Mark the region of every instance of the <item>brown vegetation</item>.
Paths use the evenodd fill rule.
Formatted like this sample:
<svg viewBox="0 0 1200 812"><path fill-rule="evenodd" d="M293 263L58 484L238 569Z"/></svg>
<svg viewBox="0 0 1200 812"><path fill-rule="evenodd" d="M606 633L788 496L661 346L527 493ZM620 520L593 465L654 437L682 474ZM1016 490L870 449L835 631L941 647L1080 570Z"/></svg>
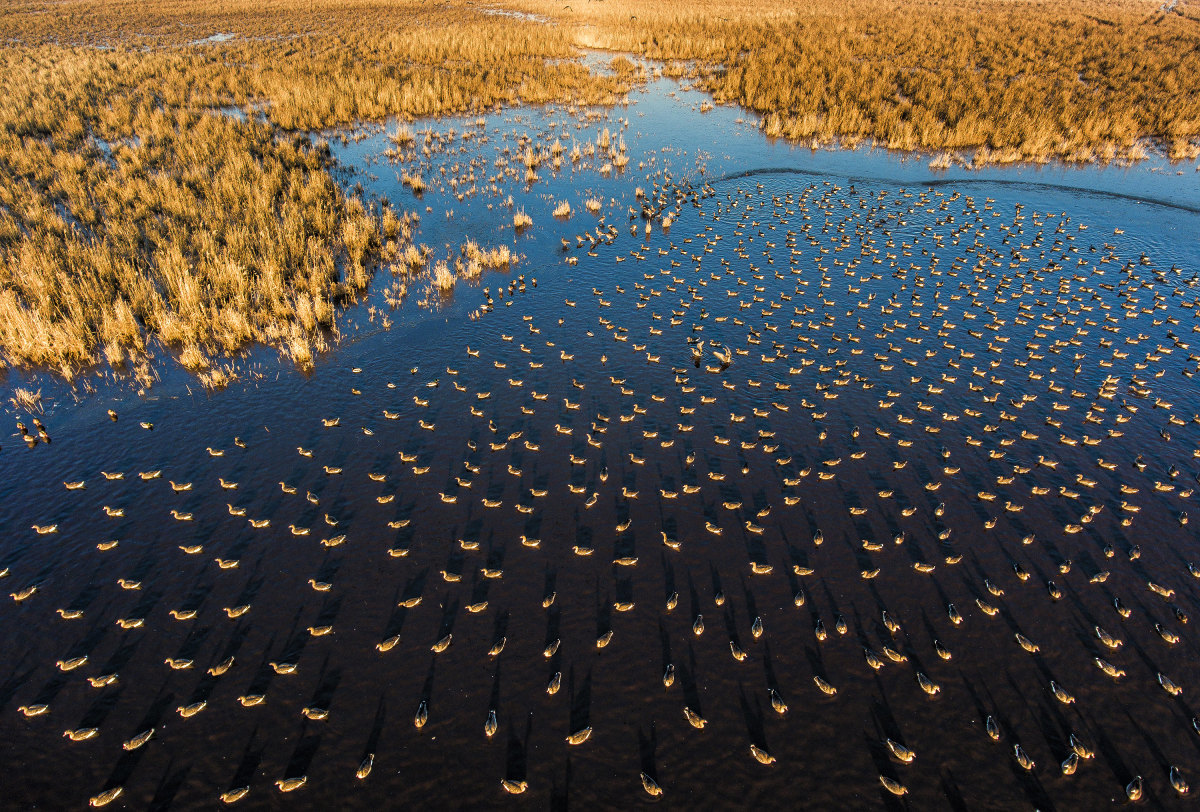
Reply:
<svg viewBox="0 0 1200 812"><path fill-rule="evenodd" d="M7 89L0 101L0 355L15 365L53 367L67 375L98 360L141 368L154 339L177 349L182 363L218 386L229 374L209 359L256 342L270 343L307 368L334 323L338 306L356 299L379 263L405 255L397 267L415 270L425 259L405 251L413 220L389 210L369 210L339 189L329 174L331 160L326 145L297 133L397 115L405 118L548 100L615 101L624 88L615 78L596 78L578 64L560 61L574 52L568 35L535 23L480 13L464 5L430 8L417 0L362 2L279 0L255 3L63 1L0 4L0 67ZM393 136L397 144L412 143L412 132L403 126ZM419 175L408 182L419 192Z"/></svg>
<svg viewBox="0 0 1200 812"><path fill-rule="evenodd" d="M1192 3L1177 3L1167 12L1160 0L883 0L789 0L768 3L757 0L699 0L680 5L643 0L564 4L541 0L513 0L518 7L575 25L580 45L634 53L669 61L668 72L693 74L718 101L740 104L760 114L767 135L823 142L872 138L893 149L977 150L976 161L1138 159L1143 138L1156 140L1174 159L1200 156L1200 15Z"/></svg>
<svg viewBox="0 0 1200 812"><path fill-rule="evenodd" d="M700 0L683 5L630 0L569 4L515 0L508 4L555 19L556 24L495 14L458 0L433 7L418 0L305 0L142 2L0 0L0 68L7 81L0 102L0 355L12 365L53 367L67 373L102 359L148 379L144 358L156 340L174 348L187 367L218 382L230 374L213 359L258 341L272 344L306 367L335 325L338 306L355 300L381 262L399 275L424 269L428 257L408 245L413 219L346 196L331 179L329 149L302 133L392 116L412 118L550 100L611 104L644 72L623 56L611 61L612 76L598 77L570 60L580 44L665 59L669 73L691 75L719 101L741 104L759 113L768 135L824 142L873 138L890 147L936 151L943 166L954 151L969 151L976 162L1057 158L1082 161L1140 157L1145 139L1158 140L1174 158L1200 155L1200 32L1194 7L1182 2L1163 12L1157 0L909 0L763 3L746 0ZM527 179L536 180L539 165L601 154L603 175L627 164L623 141L605 132L598 142L523 154ZM413 146L418 136L405 124L391 136L398 149ZM415 173L405 180L418 193L425 180ZM398 300L407 286L397 279L392 298ZM484 264L468 258L463 276Z"/></svg>

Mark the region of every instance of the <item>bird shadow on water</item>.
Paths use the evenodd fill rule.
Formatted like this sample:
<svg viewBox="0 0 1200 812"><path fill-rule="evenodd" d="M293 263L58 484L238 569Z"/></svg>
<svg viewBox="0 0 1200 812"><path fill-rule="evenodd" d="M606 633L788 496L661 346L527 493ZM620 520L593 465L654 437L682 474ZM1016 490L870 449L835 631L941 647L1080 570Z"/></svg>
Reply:
<svg viewBox="0 0 1200 812"><path fill-rule="evenodd" d="M191 589L185 597L179 609L184 612L197 611L203 604L207 596L212 593L214 586L214 582L210 579L206 578L196 583Z"/></svg>
<svg viewBox="0 0 1200 812"><path fill-rule="evenodd" d="M437 660L436 656L430 658L430 663L426 678L423 684L419 701L427 707L432 700L432 698Z"/></svg>
<svg viewBox="0 0 1200 812"><path fill-rule="evenodd" d="M1123 757L1114 742L1105 732L1103 728L1093 723L1092 727L1094 732L1097 754L1102 757L1117 780L1123 786L1133 779L1135 774Z"/></svg>
<svg viewBox="0 0 1200 812"><path fill-rule="evenodd" d="M561 787L557 776L555 777L551 788L550 805L551 812L565 812L569 807L569 798L572 774L572 762L569 756L565 759Z"/></svg>
<svg viewBox="0 0 1200 812"><path fill-rule="evenodd" d="M510 723L507 746L506 769L505 778L510 781L519 782L526 780L528 771L528 743L533 724L533 715L531 711L526 716L526 721L523 738L519 733L516 725ZM568 784L569 782L569 763L568 765ZM565 802L565 788L563 796Z"/></svg>
<svg viewBox="0 0 1200 812"><path fill-rule="evenodd" d="M195 656L211 632L210 627L198 626L193 626L188 632L181 644L177 653L174 659L193 660Z"/></svg>
<svg viewBox="0 0 1200 812"><path fill-rule="evenodd" d="M746 607L747 614L752 621L760 616L756 598L753 590L750 584L745 578L740 579ZM761 558L753 560L763 560Z"/></svg>
<svg viewBox="0 0 1200 812"><path fill-rule="evenodd" d="M33 705L50 705L62 690L68 683L67 678L60 674L56 674L47 681L38 692L30 704Z"/></svg>
<svg viewBox="0 0 1200 812"><path fill-rule="evenodd" d="M493 646L498 645L501 640L505 639L510 616L510 614L506 609L496 614L494 626L493 641Z"/></svg>
<svg viewBox="0 0 1200 812"><path fill-rule="evenodd" d="M639 756L642 771L657 783L658 779L656 763L656 756L658 741L656 723L652 720L649 724L649 732L648 736L640 725L637 732Z"/></svg>
<svg viewBox="0 0 1200 812"><path fill-rule="evenodd" d="M548 649L555 645L556 641L560 640L561 611L556 605L552 605L547 611L546 616L546 630L543 648Z"/></svg>
<svg viewBox="0 0 1200 812"><path fill-rule="evenodd" d="M739 701L751 743L765 751L769 752L763 715L758 697L756 695L752 704L746 693L744 685L739 684L738 695Z"/></svg>
<svg viewBox="0 0 1200 812"><path fill-rule="evenodd" d="M453 632L459 606L459 602L456 597L452 600L447 600L443 602L442 617L439 630L438 639L442 640Z"/></svg>
<svg viewBox="0 0 1200 812"><path fill-rule="evenodd" d="M723 596L722 582L719 571L715 565L715 564L710 563L709 568L712 582L714 599L718 596Z"/></svg>
<svg viewBox="0 0 1200 812"><path fill-rule="evenodd" d="M162 692L167 683L165 681L158 695L142 717L135 730L131 731L131 738L145 731L157 728L161 723L168 710L175 700L175 695L171 692Z"/></svg>
<svg viewBox="0 0 1200 812"><path fill-rule="evenodd" d="M37 668L33 667L22 670L27 657L23 657L14 667L8 678L0 686L0 709L6 707L18 690L28 682L29 678Z"/></svg>
<svg viewBox="0 0 1200 812"><path fill-rule="evenodd" d="M659 626L659 633L662 652L662 668L664 672L668 666L672 663L671 652L671 642L670 635L660 617Z"/></svg>
<svg viewBox="0 0 1200 812"><path fill-rule="evenodd" d="M96 581L91 581L82 588L76 597L69 602L66 607L68 611L86 611L92 604L98 594L102 591L102 587L100 583Z"/></svg>
<svg viewBox="0 0 1200 812"><path fill-rule="evenodd" d="M695 675L696 663L695 649L689 639L688 646L688 663L677 665L678 678L685 698L685 706L703 718L703 713L698 683Z"/></svg>
<svg viewBox="0 0 1200 812"><path fill-rule="evenodd" d="M338 597L325 599L314 623L315 627L320 627L333 624L340 612L343 601L343 597L339 596Z"/></svg>
<svg viewBox="0 0 1200 812"><path fill-rule="evenodd" d="M321 734L309 733L309 725L305 724L301 734L301 738L295 748L283 775L283 780L306 777L321 742Z"/></svg>
<svg viewBox="0 0 1200 812"><path fill-rule="evenodd" d="M940 785L945 796L950 809L954 812L967 812L968 808L964 797L954 777L952 772L949 768L943 767L940 773Z"/></svg>
<svg viewBox="0 0 1200 812"><path fill-rule="evenodd" d="M154 796L147 808L153 812L164 812L172 807L175 797L178 793L191 769L191 764L187 763L177 769L175 767L175 760L171 759L155 790Z"/></svg>
<svg viewBox="0 0 1200 812"><path fill-rule="evenodd" d="M265 576L259 576L256 570L251 576L234 604L240 606L251 604L259 591L265 582Z"/></svg>
<svg viewBox="0 0 1200 812"><path fill-rule="evenodd" d="M317 709L328 710L341 679L341 669L336 667L331 669L328 666L329 660L327 656L322 665L318 683L309 706Z"/></svg>
<svg viewBox="0 0 1200 812"><path fill-rule="evenodd" d="M568 679L568 694L570 698L570 717L569 732L574 733L582 730L590 726L590 719L592 684L592 676L590 668L583 678L578 689L576 687L574 666L570 668Z"/></svg>
<svg viewBox="0 0 1200 812"><path fill-rule="evenodd" d="M665 553L661 553L660 558L664 580L664 600L669 601L676 592L675 573L673 564L669 561ZM674 537L672 533L668 532L668 537Z"/></svg>
<svg viewBox="0 0 1200 812"><path fill-rule="evenodd" d="M248 787L253 779L261 763L266 747L265 743L255 748L255 743L258 736L258 728L254 727L248 739L237 769L234 774L229 785L229 790L233 790Z"/></svg>
<svg viewBox="0 0 1200 812"><path fill-rule="evenodd" d="M692 575L689 570L687 574L687 578L690 602L690 609L691 617L694 619L701 615L701 609L699 593L695 585Z"/></svg>
<svg viewBox="0 0 1200 812"><path fill-rule="evenodd" d="M814 674L827 682L829 681L823 658L819 650L809 646L804 646L804 652L806 657Z"/></svg>
<svg viewBox="0 0 1200 812"><path fill-rule="evenodd" d="M374 720L370 731L366 740L360 762L365 760L377 752L378 745L382 734L386 717L386 701L385 697L381 695L378 701Z"/></svg>
<svg viewBox="0 0 1200 812"><path fill-rule="evenodd" d="M1138 723L1128 709L1124 709L1123 712L1131 728L1137 730L1139 735L1155 762L1160 775L1169 775L1172 765L1154 738L1146 732L1144 725ZM1145 791L1148 803L1153 806L1161 806L1161 800L1155 797L1153 786L1147 785Z"/></svg>
<svg viewBox="0 0 1200 812"><path fill-rule="evenodd" d="M729 639L733 646L740 651L744 650L742 644L737 628L736 617L732 606L726 606L723 614L723 618Z"/></svg>
<svg viewBox="0 0 1200 812"><path fill-rule="evenodd" d="M128 618L135 619L141 619L146 617L154 608L158 604L162 597L162 591L149 590L143 593L141 597L127 615Z"/></svg>
<svg viewBox="0 0 1200 812"><path fill-rule="evenodd" d="M269 650L274 641L273 637L264 649L262 659L256 672L246 690L246 695L265 695L276 673L271 664L271 657Z"/></svg>
<svg viewBox="0 0 1200 812"><path fill-rule="evenodd" d="M310 636L305 629L300 628L302 606L294 615L292 621L292 627L280 653L280 661L284 663L297 663L309 641Z"/></svg>
<svg viewBox="0 0 1200 812"><path fill-rule="evenodd" d="M488 707L489 711L499 712L500 702L501 678L501 669L500 662L497 661L493 674L491 695L490 694Z"/></svg>
<svg viewBox="0 0 1200 812"><path fill-rule="evenodd" d="M399 636L402 632L408 612L407 608L400 605L395 605L392 609L384 630L383 637L384 640Z"/></svg>
<svg viewBox="0 0 1200 812"><path fill-rule="evenodd" d="M218 682L218 677L206 672L199 679L189 699L187 700L186 705L193 705L203 702L207 702L216 686Z"/></svg>
<svg viewBox="0 0 1200 812"><path fill-rule="evenodd" d="M327 553L318 571L314 577L315 581L328 583L333 581L342 564L341 559L333 557Z"/></svg>
<svg viewBox="0 0 1200 812"><path fill-rule="evenodd" d="M636 555L636 534L630 529L620 534L614 542L614 560L624 558L634 558ZM621 522L628 521L628 507L623 505L620 512L622 515L619 517Z"/></svg>
<svg viewBox="0 0 1200 812"><path fill-rule="evenodd" d="M884 692L881 678L877 675L875 679L877 689L881 692L871 699L871 712L880 730L886 738L907 745L902 732Z"/></svg>
<svg viewBox="0 0 1200 812"><path fill-rule="evenodd" d="M107 691L95 700L83 714L77 727L81 729L92 728L100 729L112 711L119 701L124 692L123 688L119 687L114 690Z"/></svg>
<svg viewBox="0 0 1200 812"><path fill-rule="evenodd" d="M524 534L529 538L540 538L543 522L543 517L539 514L533 514L526 520L524 528ZM545 483L536 485L540 489L545 489Z"/></svg>

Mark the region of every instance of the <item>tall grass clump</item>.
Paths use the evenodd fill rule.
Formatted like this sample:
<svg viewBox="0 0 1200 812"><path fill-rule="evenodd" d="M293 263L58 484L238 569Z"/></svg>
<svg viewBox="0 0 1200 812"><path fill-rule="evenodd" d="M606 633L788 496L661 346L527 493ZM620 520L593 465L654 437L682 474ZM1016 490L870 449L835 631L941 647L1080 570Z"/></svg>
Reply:
<svg viewBox="0 0 1200 812"><path fill-rule="evenodd" d="M976 162L1055 159L1082 162L1138 159L1147 138L1176 160L1200 156L1200 26L1191 6L1132 0L1041 0L1026 2L1003 0L786 0L769 3L746 0L699 0L682 5L635 0L564 4L543 0L511 0L520 9L553 17L561 27L573 26L577 43L665 60L665 74L689 77L721 103L736 103L759 114L762 130L769 136L819 143L870 138L891 148L932 152L971 151Z"/></svg>
<svg viewBox="0 0 1200 812"><path fill-rule="evenodd" d="M19 367L47 367L68 374L100 362L152 381L145 363L153 341L172 348L183 365L217 383L230 373L217 358L265 342L308 369L336 329L339 310L357 299L382 264L423 271L426 255L410 245L414 219L385 207L368 207L333 181L329 145L304 134L359 122L486 110L502 105L568 100L591 104L615 101L629 88L618 78L597 76L567 59L574 51L569 33L528 21L486 15L459 0L434 8L416 0L270 0L254 4L241 0L151 0L136 4L67 0L51 5L6 3L0 16L0 69L6 89L0 97L0 359ZM396 148L418 148L419 136L404 122L391 135ZM209 34L236 31L229 41L209 41ZM407 184L419 194L424 181L414 174Z"/></svg>

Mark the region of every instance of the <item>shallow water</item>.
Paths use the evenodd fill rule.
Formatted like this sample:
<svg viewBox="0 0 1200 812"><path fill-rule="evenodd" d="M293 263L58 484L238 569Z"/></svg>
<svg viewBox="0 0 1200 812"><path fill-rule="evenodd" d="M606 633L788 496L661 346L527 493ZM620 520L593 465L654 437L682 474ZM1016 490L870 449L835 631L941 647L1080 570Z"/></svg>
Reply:
<svg viewBox="0 0 1200 812"><path fill-rule="evenodd" d="M1094 808L1114 802L1140 773L1150 804L1177 804L1167 770L1200 776L1200 736L1193 730L1197 594L1194 524L1180 524L1196 489L1197 401L1192 384L1200 189L1193 167L1029 168L931 173L924 162L868 150L815 152L767 141L733 109L698 112L703 96L660 79L605 116L560 108L439 122L461 154L438 148L393 165L386 132L336 147L348 182L407 205L428 206L418 239L446 257L468 237L515 248L522 260L444 299L418 291L380 327L384 278L311 377L283 369L265 352L246 362L259 376L212 395L195 392L170 368L144 399L106 382L79 403L56 402L44 419L54 440L26 451L15 434L0 453L3 593L35 593L0 605L7 668L0 672L0 739L13 806L74 807L117 785L128 808L211 808L224 791L249 785L244 803L622 807L651 802L708 809L740 805ZM536 149L592 143L606 126L626 142L631 164L606 176L596 155L523 186L520 135ZM1059 771L1072 731L1096 754L1068 778ZM396 177L418 167L432 188L416 203ZM889 736L917 753L911 766L893 760L881 742ZM515 235L508 195L535 225ZM273 782L301 775L306 785L284 797ZM637 185L656 209L647 236ZM903 801L883 790L881 774L908 788ZM529 784L520 798L504 794L503 778ZM503 157L520 171L490 185ZM1094 665L1098 656L1126 673L1116 681ZM154 737L133 751L121 744L149 728ZM657 801L641 787L644 772L664 789ZM1016 764L1015 743L1037 764L1031 773ZM369 778L354 778L367 752L376 756ZM550 213L565 198L575 211L565 222ZM751 743L776 758L770 767L751 758ZM1173 697L1159 687L1159 672L1184 689ZM564 737L590 726L591 738L574 747ZM72 743L62 732L89 728L95 737ZM1069 705L1053 697L1051 679L1075 697ZM87 655L87 662L65 673L55 663ZM1016 632L1038 644L1034 655L1017 647ZM685 706L707 721L701 730L685 721ZM1003 732L997 743L984 730L990 715ZM583 204L601 197L603 224ZM927 696L918 672L941 688ZM186 719L176 709L207 702Z"/></svg>

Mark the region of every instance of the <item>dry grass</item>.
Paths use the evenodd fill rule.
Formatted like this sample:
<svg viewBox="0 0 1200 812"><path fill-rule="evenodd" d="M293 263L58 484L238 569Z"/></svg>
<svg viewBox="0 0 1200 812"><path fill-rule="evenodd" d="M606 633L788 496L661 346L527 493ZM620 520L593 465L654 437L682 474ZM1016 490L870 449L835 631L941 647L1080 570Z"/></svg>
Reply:
<svg viewBox="0 0 1200 812"><path fill-rule="evenodd" d="M953 162L953 156L949 153L943 152L934 156L928 163L929 168L933 170L944 170L949 169Z"/></svg>
<svg viewBox="0 0 1200 812"><path fill-rule="evenodd" d="M973 161L1138 159L1151 138L1177 159L1200 156L1200 30L1190 2L1163 13L1157 0L882 0L789 0L770 4L745 0L697 0L686 5L627 0L566 5L548 0L513 0L508 5L552 17L555 25L486 13L462 0L432 6L416 0L150 0L143 2L0 0L0 67L7 91L0 98L0 355L9 365L53 367L67 374L100 360L149 380L145 359L153 341L165 343L196 373L214 375L221 356L262 341L309 367L336 325L339 308L357 299L381 263L423 274L429 254L409 246L413 219L348 198L331 179L329 148L301 133L395 116L403 119L549 101L613 104L643 72L626 58L612 60L613 76L598 77L570 59L581 44L665 59L668 74L691 76L720 102L737 103L758 112L767 135L818 141L871 137L893 148L972 153ZM531 183L542 165L598 155L602 175L623 169L628 159L621 139L605 131L596 142L561 144L520 155ZM391 135L397 149L431 149L406 123ZM486 264L467 259L466 272ZM530 222L517 211L514 227Z"/></svg>
<svg viewBox="0 0 1200 812"><path fill-rule="evenodd" d="M447 263L439 260L435 265L431 273L431 281L436 290L443 295L447 295L452 292L456 282L456 276L450 269Z"/></svg>
<svg viewBox="0 0 1200 812"><path fill-rule="evenodd" d="M10 400L15 408L28 412L42 412L41 400L42 398L41 389L35 391L21 387L16 387Z"/></svg>
<svg viewBox="0 0 1200 812"><path fill-rule="evenodd" d="M742 0L698 0L681 5L635 0L564 4L543 0L512 0L518 8L551 17L575 29L578 44L634 53L668 61L667 73L692 76L720 102L735 103L759 112L766 135L823 142L869 138L897 149L977 151L975 162L1056 159L1075 161L1137 160L1143 139L1154 139L1174 158L1200 155L1200 16L1193 2L1180 3L1166 13L1160 0L820 0L765 2Z"/></svg>
<svg viewBox="0 0 1200 812"><path fill-rule="evenodd" d="M422 177L418 174L405 174L402 178L403 185L407 186L412 190L415 195L420 196L423 192L425 188L425 183Z"/></svg>
<svg viewBox="0 0 1200 812"><path fill-rule="evenodd" d="M53 367L67 375L99 360L142 376L151 341L177 348L182 364L219 382L213 359L258 341L276 346L302 367L310 367L340 309L366 289L375 268L402 255L401 267L419 271L426 258L410 253L411 218L386 209L367 209L333 183L328 146L298 133L398 115L404 119L526 102L613 102L626 90L617 78L597 78L580 65L562 61L574 53L568 33L531 22L483 14L463 3L430 8L417 0L304 0L151 2L0 2L0 67L7 91L0 99L0 355L12 365ZM402 124L391 137L399 148L416 142L412 129ZM206 40L222 31L235 34L226 42ZM243 110L240 118L218 112L222 107Z"/></svg>

